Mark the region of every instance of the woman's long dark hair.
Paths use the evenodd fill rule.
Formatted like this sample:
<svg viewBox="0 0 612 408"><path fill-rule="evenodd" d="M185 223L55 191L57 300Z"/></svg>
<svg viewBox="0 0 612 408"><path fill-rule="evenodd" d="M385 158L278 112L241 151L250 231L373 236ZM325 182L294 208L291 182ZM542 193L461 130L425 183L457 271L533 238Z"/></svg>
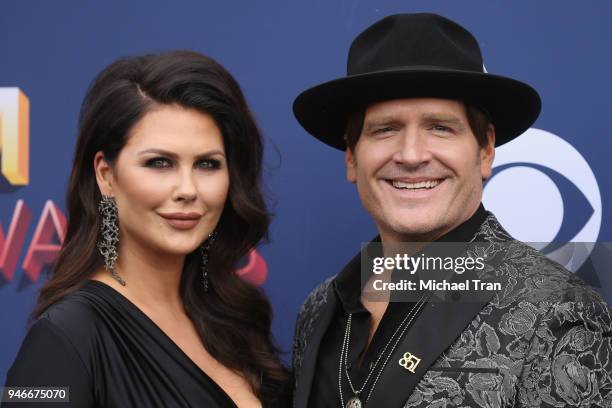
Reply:
<svg viewBox="0 0 612 408"><path fill-rule="evenodd" d="M286 375L270 334L272 314L269 302L259 289L241 279L233 272L238 261L266 235L270 219L260 189L260 179L263 148L261 136L238 84L222 66L210 58L194 52L179 51L162 54L120 59L103 70L90 86L81 108L78 139L66 198L68 217L67 233L51 276L42 288L33 317L39 317L45 310L84 283L92 273L104 264L96 245L102 220L96 206L102 197L96 182L93 162L96 152L102 151L106 161L112 164L127 141L130 130L153 106L174 104L204 112L212 116L222 132L228 165L230 182L228 197L217 228L217 238L209 253L210 290L204 293L199 276L201 260L197 250L187 256L180 284L180 293L189 316L192 320L208 352L222 364L243 374L259 398L265 401L277 395Z"/></svg>

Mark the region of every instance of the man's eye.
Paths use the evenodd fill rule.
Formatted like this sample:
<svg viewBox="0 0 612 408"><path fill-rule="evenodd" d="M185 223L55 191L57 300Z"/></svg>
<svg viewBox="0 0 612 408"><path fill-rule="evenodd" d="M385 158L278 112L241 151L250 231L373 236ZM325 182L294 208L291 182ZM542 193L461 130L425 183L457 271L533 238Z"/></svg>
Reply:
<svg viewBox="0 0 612 408"><path fill-rule="evenodd" d="M439 132L448 132L452 131L452 129L446 126L440 125L433 125L432 128L432 130Z"/></svg>
<svg viewBox="0 0 612 408"><path fill-rule="evenodd" d="M164 158L154 158L147 161L146 164L147 167L158 168L167 168L171 167L171 162L168 160Z"/></svg>
<svg viewBox="0 0 612 408"><path fill-rule="evenodd" d="M386 126L388 127L383 127L375 129L372 133L375 134L382 134L394 131L395 129L392 127L390 126Z"/></svg>

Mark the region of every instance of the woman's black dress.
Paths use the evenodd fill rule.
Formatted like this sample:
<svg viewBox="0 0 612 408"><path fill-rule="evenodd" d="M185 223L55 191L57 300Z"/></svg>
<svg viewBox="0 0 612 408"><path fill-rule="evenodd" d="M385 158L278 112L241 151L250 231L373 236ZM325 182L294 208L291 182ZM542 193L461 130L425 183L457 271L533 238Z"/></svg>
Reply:
<svg viewBox="0 0 612 408"><path fill-rule="evenodd" d="M70 404L40 403L17 403L17 407L35 406L108 407L180 407L235 408L236 406L224 391L183 352L161 329L130 301L111 287L98 281L89 280L82 287L48 309L29 330L14 363L7 374L6 386L26 386L69 387ZM14 405L3 403L2 408ZM275 407L285 405L280 401Z"/></svg>

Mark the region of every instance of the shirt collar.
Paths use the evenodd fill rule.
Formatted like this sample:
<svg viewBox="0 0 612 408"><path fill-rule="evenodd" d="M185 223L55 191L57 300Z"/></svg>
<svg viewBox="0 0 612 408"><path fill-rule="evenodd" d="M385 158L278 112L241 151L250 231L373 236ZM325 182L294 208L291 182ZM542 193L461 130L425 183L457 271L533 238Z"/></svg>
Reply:
<svg viewBox="0 0 612 408"><path fill-rule="evenodd" d="M334 281L334 289L339 299L347 313L353 313L365 310L360 300L362 287L361 276L361 252L353 258L337 276ZM481 203L473 215L467 220L434 242L468 242L475 236L487 216L487 212ZM370 252L373 249L380 252L380 245L371 246L367 245L362 250L368 251L372 257L377 256L382 256ZM376 236L370 243L380 243L380 236Z"/></svg>

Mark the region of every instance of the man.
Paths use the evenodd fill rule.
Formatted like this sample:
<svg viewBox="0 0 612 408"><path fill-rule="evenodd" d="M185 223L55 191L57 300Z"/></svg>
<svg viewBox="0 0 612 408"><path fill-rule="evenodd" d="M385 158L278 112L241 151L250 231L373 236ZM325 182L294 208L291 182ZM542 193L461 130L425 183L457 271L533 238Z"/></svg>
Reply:
<svg viewBox="0 0 612 408"><path fill-rule="evenodd" d="M317 287L306 300L298 316L294 345L295 407L383 407L612 406L612 326L609 309L600 296L574 275L530 247L513 239L482 205L483 183L490 175L496 147L513 139L529 128L540 112L540 97L530 86L515 80L485 73L478 43L468 31L448 19L433 14L404 14L386 17L365 30L353 41L348 58L348 76L305 90L294 102L294 112L302 127L321 141L345 152L348 180L356 184L362 203L374 220L380 234L369 246L381 241L384 253L391 245L403 242L485 242L489 262L485 272L502 283L502 290L493 290L476 301L462 303L456 293L433 300L431 291L423 290L421 298L406 302L373 299L366 293L372 279L361 280L361 252L339 274Z"/></svg>

